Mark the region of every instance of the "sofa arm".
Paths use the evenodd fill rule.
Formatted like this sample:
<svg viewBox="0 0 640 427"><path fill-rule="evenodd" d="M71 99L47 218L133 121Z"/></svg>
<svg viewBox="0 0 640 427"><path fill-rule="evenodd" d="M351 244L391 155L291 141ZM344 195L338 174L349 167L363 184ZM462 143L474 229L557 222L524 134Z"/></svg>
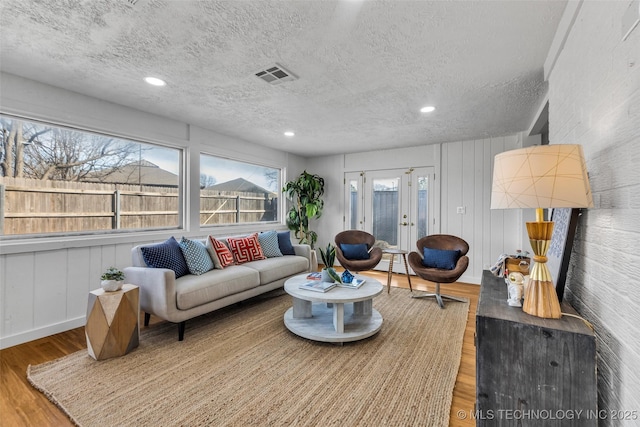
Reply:
<svg viewBox="0 0 640 427"><path fill-rule="evenodd" d="M317 271L318 267L317 256L315 250L311 249L311 246L307 244L293 244L294 251L297 256L301 256L306 258L309 262L309 271Z"/></svg>
<svg viewBox="0 0 640 427"><path fill-rule="evenodd" d="M160 268L138 267L126 267L124 270L126 282L140 287L140 309L147 313L153 314L163 319L171 321L177 310L175 275L174 270Z"/></svg>

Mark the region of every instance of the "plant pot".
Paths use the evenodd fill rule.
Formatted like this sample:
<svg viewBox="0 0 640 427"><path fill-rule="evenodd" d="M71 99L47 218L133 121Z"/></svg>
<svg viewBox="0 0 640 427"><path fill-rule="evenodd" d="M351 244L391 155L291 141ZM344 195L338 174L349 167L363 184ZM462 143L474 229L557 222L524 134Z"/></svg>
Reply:
<svg viewBox="0 0 640 427"><path fill-rule="evenodd" d="M117 291L121 289L123 284L123 280L117 281L119 280L102 280L101 282L101 286L104 291L109 292Z"/></svg>
<svg viewBox="0 0 640 427"><path fill-rule="evenodd" d="M330 276L327 268L323 268L321 271L321 280L322 282L326 282L333 283L334 281L334 279Z"/></svg>

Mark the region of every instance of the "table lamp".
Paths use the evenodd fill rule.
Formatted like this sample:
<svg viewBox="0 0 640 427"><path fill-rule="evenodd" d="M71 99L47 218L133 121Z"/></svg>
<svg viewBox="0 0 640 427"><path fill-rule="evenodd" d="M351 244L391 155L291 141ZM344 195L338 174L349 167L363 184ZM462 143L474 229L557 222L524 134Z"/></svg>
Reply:
<svg viewBox="0 0 640 427"><path fill-rule="evenodd" d="M534 254L533 258L534 264L530 271L530 282L524 297L523 311L534 316L545 318L561 318L560 305L551 274L546 264L547 259L546 254L551 242L554 222L544 220L543 208L583 208L594 207L582 147L576 144L558 144L535 146L503 152L495 156L491 203L491 209L536 208L536 222L526 222L527 231Z"/></svg>

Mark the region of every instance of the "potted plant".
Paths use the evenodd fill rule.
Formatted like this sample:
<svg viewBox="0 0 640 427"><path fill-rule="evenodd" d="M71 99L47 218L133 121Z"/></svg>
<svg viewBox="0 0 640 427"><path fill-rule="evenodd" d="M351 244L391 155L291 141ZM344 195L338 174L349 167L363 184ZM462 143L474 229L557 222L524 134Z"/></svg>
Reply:
<svg viewBox="0 0 640 427"><path fill-rule="evenodd" d="M125 277L124 273L120 270L114 267L109 267L101 276L101 287L106 291L110 292L119 290L122 287Z"/></svg>
<svg viewBox="0 0 640 427"><path fill-rule="evenodd" d="M317 233L309 229L309 220L313 218L320 218L323 209L324 203L321 197L324 193L324 179L318 175L310 174L305 170L298 178L287 183L282 190L294 204L289 211L287 217L286 222L289 229L293 231L295 236L301 244L309 244L313 250L314 245L317 240Z"/></svg>
<svg viewBox="0 0 640 427"><path fill-rule="evenodd" d="M324 282L335 282L342 283L340 276L335 270L333 266L335 261L336 253L336 248L330 242L325 249L320 248L319 250L322 261L323 261L324 267L321 271L321 280Z"/></svg>

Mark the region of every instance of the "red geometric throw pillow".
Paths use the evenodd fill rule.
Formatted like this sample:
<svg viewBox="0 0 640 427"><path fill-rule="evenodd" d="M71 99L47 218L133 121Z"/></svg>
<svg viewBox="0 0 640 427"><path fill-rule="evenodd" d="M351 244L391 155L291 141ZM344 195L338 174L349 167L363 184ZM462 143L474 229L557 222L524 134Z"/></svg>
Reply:
<svg viewBox="0 0 640 427"><path fill-rule="evenodd" d="M233 255L227 246L223 243L216 239L212 236L209 236L209 241L210 239L211 244L214 249L219 260L222 268L234 264L234 259Z"/></svg>
<svg viewBox="0 0 640 427"><path fill-rule="evenodd" d="M258 234L254 233L246 237L231 237L226 239L237 263L240 264L245 263L250 261L266 259L258 240Z"/></svg>

